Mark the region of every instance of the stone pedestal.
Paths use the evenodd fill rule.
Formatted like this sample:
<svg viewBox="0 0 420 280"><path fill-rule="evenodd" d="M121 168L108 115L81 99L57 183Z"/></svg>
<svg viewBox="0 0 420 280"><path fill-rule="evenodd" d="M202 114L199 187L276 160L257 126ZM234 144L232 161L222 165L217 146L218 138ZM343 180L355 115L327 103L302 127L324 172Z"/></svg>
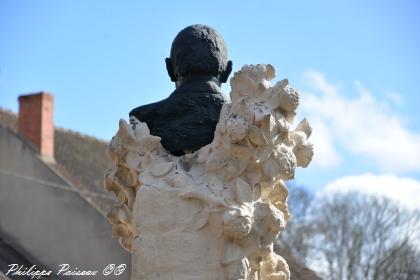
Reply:
<svg viewBox="0 0 420 280"><path fill-rule="evenodd" d="M121 119L119 130L111 142L109 152L115 167L106 174L106 189L116 194L118 202L108 215L113 227L113 235L119 238L123 247L133 253L133 279L163 280L168 279L190 280L201 279L247 279L252 280L271 279L290 280L290 272L284 259L273 252L273 243L285 226L289 215L287 207L287 190L283 182L293 178L297 166L307 167L312 157L314 148L307 140L312 131L305 119L292 131L291 126L299 100L298 93L288 85L288 80L281 80L272 87L270 82L275 76L274 68L270 65L243 66L231 80L231 102L223 106L213 142L194 153L179 157L172 156L161 146L159 137L150 135L147 125L133 118L128 123Z"/></svg>
<svg viewBox="0 0 420 280"><path fill-rule="evenodd" d="M198 230L191 228L191 220L194 215L199 215L202 210L201 202L195 199L185 199L181 197L182 191L178 189L161 189L153 187L142 187L137 194L134 211L134 216L142 217L135 221L135 230L137 234L134 238L132 252L136 264L133 268L137 279L168 279L203 280L225 279L220 257L224 243L222 239L211 232L210 228L206 226Z"/></svg>

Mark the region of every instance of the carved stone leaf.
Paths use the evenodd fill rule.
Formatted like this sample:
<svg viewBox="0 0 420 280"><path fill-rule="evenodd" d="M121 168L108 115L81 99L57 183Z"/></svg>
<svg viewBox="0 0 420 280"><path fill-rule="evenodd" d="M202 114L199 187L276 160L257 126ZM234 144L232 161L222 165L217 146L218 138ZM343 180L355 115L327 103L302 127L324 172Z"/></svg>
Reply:
<svg viewBox="0 0 420 280"><path fill-rule="evenodd" d="M114 207L108 212L107 217L108 221L112 224L116 224L120 223L119 219L118 212L119 207Z"/></svg>
<svg viewBox="0 0 420 280"><path fill-rule="evenodd" d="M270 192L269 197L271 201L273 204L278 202L280 201L284 203L286 202L286 199L288 195L288 191L283 182L280 180L279 182L275 184L273 190Z"/></svg>
<svg viewBox="0 0 420 280"><path fill-rule="evenodd" d="M255 148L253 155L253 160L257 163L262 163L268 160L272 151L272 148L269 146L263 146Z"/></svg>
<svg viewBox="0 0 420 280"><path fill-rule="evenodd" d="M119 240L120 245L127 251L130 252L132 252L132 235L130 236L124 237L120 237Z"/></svg>
<svg viewBox="0 0 420 280"><path fill-rule="evenodd" d="M150 131L146 123L142 122L141 122L134 117L133 116L129 118L131 123L135 123L135 127L133 127L134 135L135 135L137 139L139 139L143 137L150 136Z"/></svg>
<svg viewBox="0 0 420 280"><path fill-rule="evenodd" d="M127 145L133 144L135 142L136 138L134 134L133 130L129 124L123 119L120 119L119 124L119 129L117 133L118 138L122 141L121 142Z"/></svg>
<svg viewBox="0 0 420 280"><path fill-rule="evenodd" d="M191 219L187 226L185 227L184 231L187 232L192 232L197 231L203 227L208 223L209 217L209 213L208 208L205 208L195 213L194 214Z"/></svg>
<svg viewBox="0 0 420 280"><path fill-rule="evenodd" d="M242 179L241 178L237 178L235 179L236 193L236 198L238 203L241 204L246 203L250 203L252 200L252 190L250 185Z"/></svg>
<svg viewBox="0 0 420 280"><path fill-rule="evenodd" d="M249 138L253 144L254 144L258 146L263 146L268 144L268 141L264 135L259 127L253 125L253 126L250 127L249 132Z"/></svg>
<svg viewBox="0 0 420 280"><path fill-rule="evenodd" d="M270 81L275 78L276 74L276 71L273 65L269 64L267 64L265 65L266 69L266 78L269 82ZM288 82L288 80L286 79L284 79L277 83L283 83L284 81Z"/></svg>
<svg viewBox="0 0 420 280"><path fill-rule="evenodd" d="M153 156L152 156L151 152L147 151L143 157L141 161L141 168L145 170L146 170L152 167L154 160Z"/></svg>
<svg viewBox="0 0 420 280"><path fill-rule="evenodd" d="M306 142L306 134L302 131L294 131L290 133L290 139L293 140L295 147L296 145L300 145L305 142Z"/></svg>
<svg viewBox="0 0 420 280"><path fill-rule="evenodd" d="M288 145L292 145L293 144L290 140L290 138L288 132L285 133L276 135L277 136L273 137L273 145L274 147L278 146L282 144Z"/></svg>
<svg viewBox="0 0 420 280"><path fill-rule="evenodd" d="M148 151L152 151L160 147L160 142L161 138L156 136L151 135L146 123L142 123L132 116L130 119L130 125L125 120L121 119L119 123L119 131L117 132L117 136L122 145L128 150L133 150L133 149L142 154Z"/></svg>
<svg viewBox="0 0 420 280"><path fill-rule="evenodd" d="M228 180L238 177L246 170L248 161L238 158L231 158L233 159L229 160L226 166L223 170L225 179Z"/></svg>
<svg viewBox="0 0 420 280"><path fill-rule="evenodd" d="M314 153L313 150L313 145L305 141L305 144L296 145L293 149L293 153L295 154L296 158L297 166L306 167L307 167L312 159Z"/></svg>
<svg viewBox="0 0 420 280"><path fill-rule="evenodd" d="M259 123L260 127L260 131L262 132L264 138L267 139L268 143L272 143L273 141L273 136L277 135L278 133L277 125L276 120L273 115L270 114L269 116L264 119Z"/></svg>
<svg viewBox="0 0 420 280"><path fill-rule="evenodd" d="M132 218L131 210L126 206L128 205L123 205L119 207L113 207L109 213L107 215L108 220L113 224L116 224L123 223L128 225L131 226Z"/></svg>
<svg viewBox="0 0 420 280"><path fill-rule="evenodd" d="M112 227L112 236L113 238L121 236L123 237L127 237L133 234L132 233L132 232L128 226L124 224L117 224Z"/></svg>
<svg viewBox="0 0 420 280"><path fill-rule="evenodd" d="M128 167L135 170L138 169L139 166L141 161L141 157L138 153L133 151L129 151L126 156L126 163Z"/></svg>
<svg viewBox="0 0 420 280"><path fill-rule="evenodd" d="M246 170L245 172L247 180L253 188L257 183L259 183L260 182L262 174L261 168L254 165L249 165Z"/></svg>
<svg viewBox="0 0 420 280"><path fill-rule="evenodd" d="M113 165L112 169L108 170L106 174L105 173L104 183L104 187L106 191L116 193L117 192L119 188L114 182L116 178L115 177L117 172L117 168L114 166Z"/></svg>
<svg viewBox="0 0 420 280"><path fill-rule="evenodd" d="M226 206L226 204L223 197L222 196L218 196L210 192L205 185L200 185L198 186L193 186L187 190L178 195L179 196L186 199L196 199L200 200L208 205L208 208L212 209L221 206Z"/></svg>
<svg viewBox="0 0 420 280"><path fill-rule="evenodd" d="M166 175L167 174L174 168L175 164L174 162L163 162L165 163L161 163L154 165L151 171L152 175L156 177L161 177Z"/></svg>
<svg viewBox="0 0 420 280"><path fill-rule="evenodd" d="M307 119L305 117L297 126L295 130L296 131L301 131L305 133L307 138L309 138L310 137L312 132L312 128L309 123Z"/></svg>
<svg viewBox="0 0 420 280"><path fill-rule="evenodd" d="M261 275L261 279L280 280L286 280L290 279L290 273L289 268L285 260L281 257L277 255L273 252L272 252L264 258L261 264L260 275Z"/></svg>
<svg viewBox="0 0 420 280"><path fill-rule="evenodd" d="M241 158L239 159L245 160L249 160L250 157L252 152L250 148L248 146L236 144L231 144L230 147L230 152L231 156Z"/></svg>
<svg viewBox="0 0 420 280"><path fill-rule="evenodd" d="M238 73L238 75L234 75L234 77L230 80L231 88L232 88L231 95L232 103L237 103L240 98L249 95L251 91L255 91L255 84L253 80L247 75Z"/></svg>
<svg viewBox="0 0 420 280"><path fill-rule="evenodd" d="M124 189L125 188L121 186L117 194L116 193L117 199L117 204L118 206L122 206L122 205L127 203L127 198L126 193Z"/></svg>
<svg viewBox="0 0 420 280"><path fill-rule="evenodd" d="M210 172L212 171L216 171L221 169L227 164L226 154L222 152L224 151L218 150L211 152L206 162L205 167L206 165L206 170Z"/></svg>
<svg viewBox="0 0 420 280"><path fill-rule="evenodd" d="M142 152L143 153L145 153L147 151L152 151L160 147L160 137L152 136L147 136L142 138L141 139L139 145L142 148L138 150Z"/></svg>
<svg viewBox="0 0 420 280"><path fill-rule="evenodd" d="M210 191L211 192L216 195L221 195L223 191L224 187L223 183L216 177L212 176L211 176L209 180L208 187Z"/></svg>
<svg viewBox="0 0 420 280"><path fill-rule="evenodd" d="M280 112L276 110L274 113L275 114L275 118L277 127L279 133L284 133L289 132L290 128L290 123L288 122L287 121L284 115Z"/></svg>
<svg viewBox="0 0 420 280"><path fill-rule="evenodd" d="M273 88L272 89L270 93L270 101L269 103L272 109L277 109L281 104L282 100L282 96L284 93L284 87L280 87L281 86L277 87ZM277 86L277 84L275 85Z"/></svg>
<svg viewBox="0 0 420 280"><path fill-rule="evenodd" d="M263 182L259 185L261 185L261 197L263 201L266 201L269 197L270 193L272 192L275 187L275 183L269 182Z"/></svg>
<svg viewBox="0 0 420 280"><path fill-rule="evenodd" d="M188 186L194 185L194 181L188 176L183 172L173 172L166 176L162 179L170 186L174 188L184 188Z"/></svg>
<svg viewBox="0 0 420 280"><path fill-rule="evenodd" d="M204 163L208 159L210 152L210 145L208 145L200 149L197 153L197 162L200 163Z"/></svg>
<svg viewBox="0 0 420 280"><path fill-rule="evenodd" d="M126 204L130 210L131 208L132 210L134 202L135 198L135 192L134 188L124 188L125 193L126 197Z"/></svg>
<svg viewBox="0 0 420 280"><path fill-rule="evenodd" d="M274 181L275 179L279 174L281 170L279 165L275 159L271 158L270 159L263 163L263 172L266 177L269 181Z"/></svg>

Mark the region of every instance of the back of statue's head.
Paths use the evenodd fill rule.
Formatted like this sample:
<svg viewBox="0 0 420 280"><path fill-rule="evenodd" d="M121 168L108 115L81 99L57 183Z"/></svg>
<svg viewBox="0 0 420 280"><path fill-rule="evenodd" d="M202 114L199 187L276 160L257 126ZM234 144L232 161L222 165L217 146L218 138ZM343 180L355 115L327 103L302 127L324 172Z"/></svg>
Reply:
<svg viewBox="0 0 420 280"><path fill-rule="evenodd" d="M211 75L216 77L223 74L228 68L227 52L226 45L222 37L214 28L204 25L191 25L179 32L172 44L170 57L173 71L173 75L172 80L176 80L181 77L186 78L191 76L204 75Z"/></svg>

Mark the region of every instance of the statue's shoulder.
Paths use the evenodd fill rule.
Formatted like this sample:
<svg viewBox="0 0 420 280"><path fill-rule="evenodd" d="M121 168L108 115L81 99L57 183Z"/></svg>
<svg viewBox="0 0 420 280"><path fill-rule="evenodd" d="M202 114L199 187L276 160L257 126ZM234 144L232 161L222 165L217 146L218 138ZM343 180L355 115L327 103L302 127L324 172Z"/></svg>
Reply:
<svg viewBox="0 0 420 280"><path fill-rule="evenodd" d="M140 106L135 108L129 112L129 117L133 116L137 118L139 120L144 122L145 121L156 118L156 117L167 114L174 109L174 101L168 98L157 102L145 105Z"/></svg>
<svg viewBox="0 0 420 280"><path fill-rule="evenodd" d="M150 115L156 110L156 106L153 106L153 104L146 104L148 105L143 105L135 108L130 111L129 114L130 117L133 116L137 118L138 120L143 121L149 117L146 117Z"/></svg>

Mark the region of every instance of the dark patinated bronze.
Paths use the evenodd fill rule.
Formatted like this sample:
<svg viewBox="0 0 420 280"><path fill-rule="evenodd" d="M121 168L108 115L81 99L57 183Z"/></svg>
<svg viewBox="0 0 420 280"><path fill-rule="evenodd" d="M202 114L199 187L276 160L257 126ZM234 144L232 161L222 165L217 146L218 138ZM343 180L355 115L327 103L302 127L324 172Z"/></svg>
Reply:
<svg viewBox="0 0 420 280"><path fill-rule="evenodd" d="M166 65L169 76L176 85L175 91L167 98L158 102L138 107L132 110L129 115L134 116L139 120L147 123L152 135L158 136L162 138L161 142L164 148L174 155L178 156L182 155L187 151L195 151L212 142L222 106L226 101L220 87L222 83L226 82L232 70L232 62L227 60L227 50L224 40L216 30L208 26L202 25L193 25L184 29L177 35L172 44L170 58L166 58Z"/></svg>

